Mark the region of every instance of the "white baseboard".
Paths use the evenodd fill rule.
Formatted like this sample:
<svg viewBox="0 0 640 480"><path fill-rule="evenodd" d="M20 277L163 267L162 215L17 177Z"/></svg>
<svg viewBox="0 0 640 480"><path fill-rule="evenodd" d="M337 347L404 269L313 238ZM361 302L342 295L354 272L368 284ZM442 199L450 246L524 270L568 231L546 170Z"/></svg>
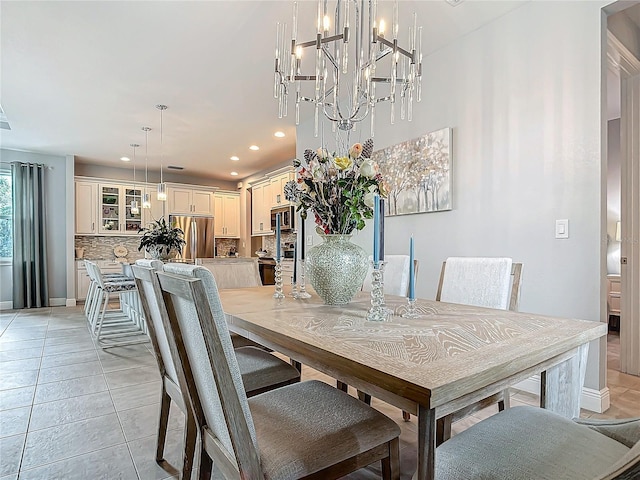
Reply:
<svg viewBox="0 0 640 480"><path fill-rule="evenodd" d="M581 408L597 413L604 413L610 406L610 394L608 386L601 390L592 389L587 387L583 387L581 395ZM539 395L540 393L540 386L541 384L539 375L535 375L513 386L512 388L534 394Z"/></svg>
<svg viewBox="0 0 640 480"><path fill-rule="evenodd" d="M76 299L54 298L49 298L50 306L65 306L67 307L76 306ZM0 310L9 310L13 308L13 301L4 301L0 303Z"/></svg>
<svg viewBox="0 0 640 480"><path fill-rule="evenodd" d="M50 306L54 307L57 306L66 306L67 300L66 298L50 298L49 301Z"/></svg>

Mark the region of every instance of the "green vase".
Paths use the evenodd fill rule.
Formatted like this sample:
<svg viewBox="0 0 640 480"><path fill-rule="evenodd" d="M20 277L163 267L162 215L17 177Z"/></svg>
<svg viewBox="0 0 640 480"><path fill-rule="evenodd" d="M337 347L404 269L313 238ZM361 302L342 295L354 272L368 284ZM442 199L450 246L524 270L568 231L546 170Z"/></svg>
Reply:
<svg viewBox="0 0 640 480"><path fill-rule="evenodd" d="M368 257L365 251L359 246L351 242L351 235L335 235L321 235L324 242L309 249L305 262L305 272L310 283L317 294L329 305L343 305L349 303L361 288L368 270Z"/></svg>

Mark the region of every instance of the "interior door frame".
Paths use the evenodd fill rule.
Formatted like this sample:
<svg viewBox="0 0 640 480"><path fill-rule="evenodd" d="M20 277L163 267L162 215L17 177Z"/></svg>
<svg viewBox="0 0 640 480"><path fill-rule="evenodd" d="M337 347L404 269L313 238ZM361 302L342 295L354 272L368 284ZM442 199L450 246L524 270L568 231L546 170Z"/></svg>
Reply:
<svg viewBox="0 0 640 480"><path fill-rule="evenodd" d="M614 35L608 32L608 58L618 70L620 75L621 109L621 238L621 302L620 325L620 366L621 372L640 376L640 294L640 219L640 59L636 58Z"/></svg>

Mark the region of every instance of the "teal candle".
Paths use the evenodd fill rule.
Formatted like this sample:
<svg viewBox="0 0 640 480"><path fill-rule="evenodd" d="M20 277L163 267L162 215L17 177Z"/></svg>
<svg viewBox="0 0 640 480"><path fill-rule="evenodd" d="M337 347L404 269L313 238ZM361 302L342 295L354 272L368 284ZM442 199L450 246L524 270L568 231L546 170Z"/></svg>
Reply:
<svg viewBox="0 0 640 480"><path fill-rule="evenodd" d="M410 240L409 259L410 265L409 288L409 299L414 301L415 297L415 278L414 255L414 239L412 234Z"/></svg>
<svg viewBox="0 0 640 480"><path fill-rule="evenodd" d="M281 240L281 214L279 213L277 214L276 215L276 237L275 241L276 245L276 261L280 263L281 257L281 244L280 246Z"/></svg>
<svg viewBox="0 0 640 480"><path fill-rule="evenodd" d="M379 256L380 252L379 246L380 236L380 199L379 195L374 195L374 218L373 249L373 260L375 265L377 266L380 260Z"/></svg>

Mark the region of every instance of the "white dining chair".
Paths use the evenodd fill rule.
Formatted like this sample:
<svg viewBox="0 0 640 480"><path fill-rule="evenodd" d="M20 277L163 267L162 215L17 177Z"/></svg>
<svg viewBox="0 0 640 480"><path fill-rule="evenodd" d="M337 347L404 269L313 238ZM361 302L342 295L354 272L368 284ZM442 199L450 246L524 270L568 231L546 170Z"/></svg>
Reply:
<svg viewBox="0 0 640 480"><path fill-rule="evenodd" d="M522 271L522 263L514 263L511 258L501 257L449 257L443 263L436 295L436 301L516 311L518 306ZM508 389L486 398L465 408L439 419L437 427L438 443L448 440L451 436L451 427L452 423L461 419L476 411L496 403L500 412L509 406L510 394ZM409 413L403 412L406 421L409 417Z"/></svg>

